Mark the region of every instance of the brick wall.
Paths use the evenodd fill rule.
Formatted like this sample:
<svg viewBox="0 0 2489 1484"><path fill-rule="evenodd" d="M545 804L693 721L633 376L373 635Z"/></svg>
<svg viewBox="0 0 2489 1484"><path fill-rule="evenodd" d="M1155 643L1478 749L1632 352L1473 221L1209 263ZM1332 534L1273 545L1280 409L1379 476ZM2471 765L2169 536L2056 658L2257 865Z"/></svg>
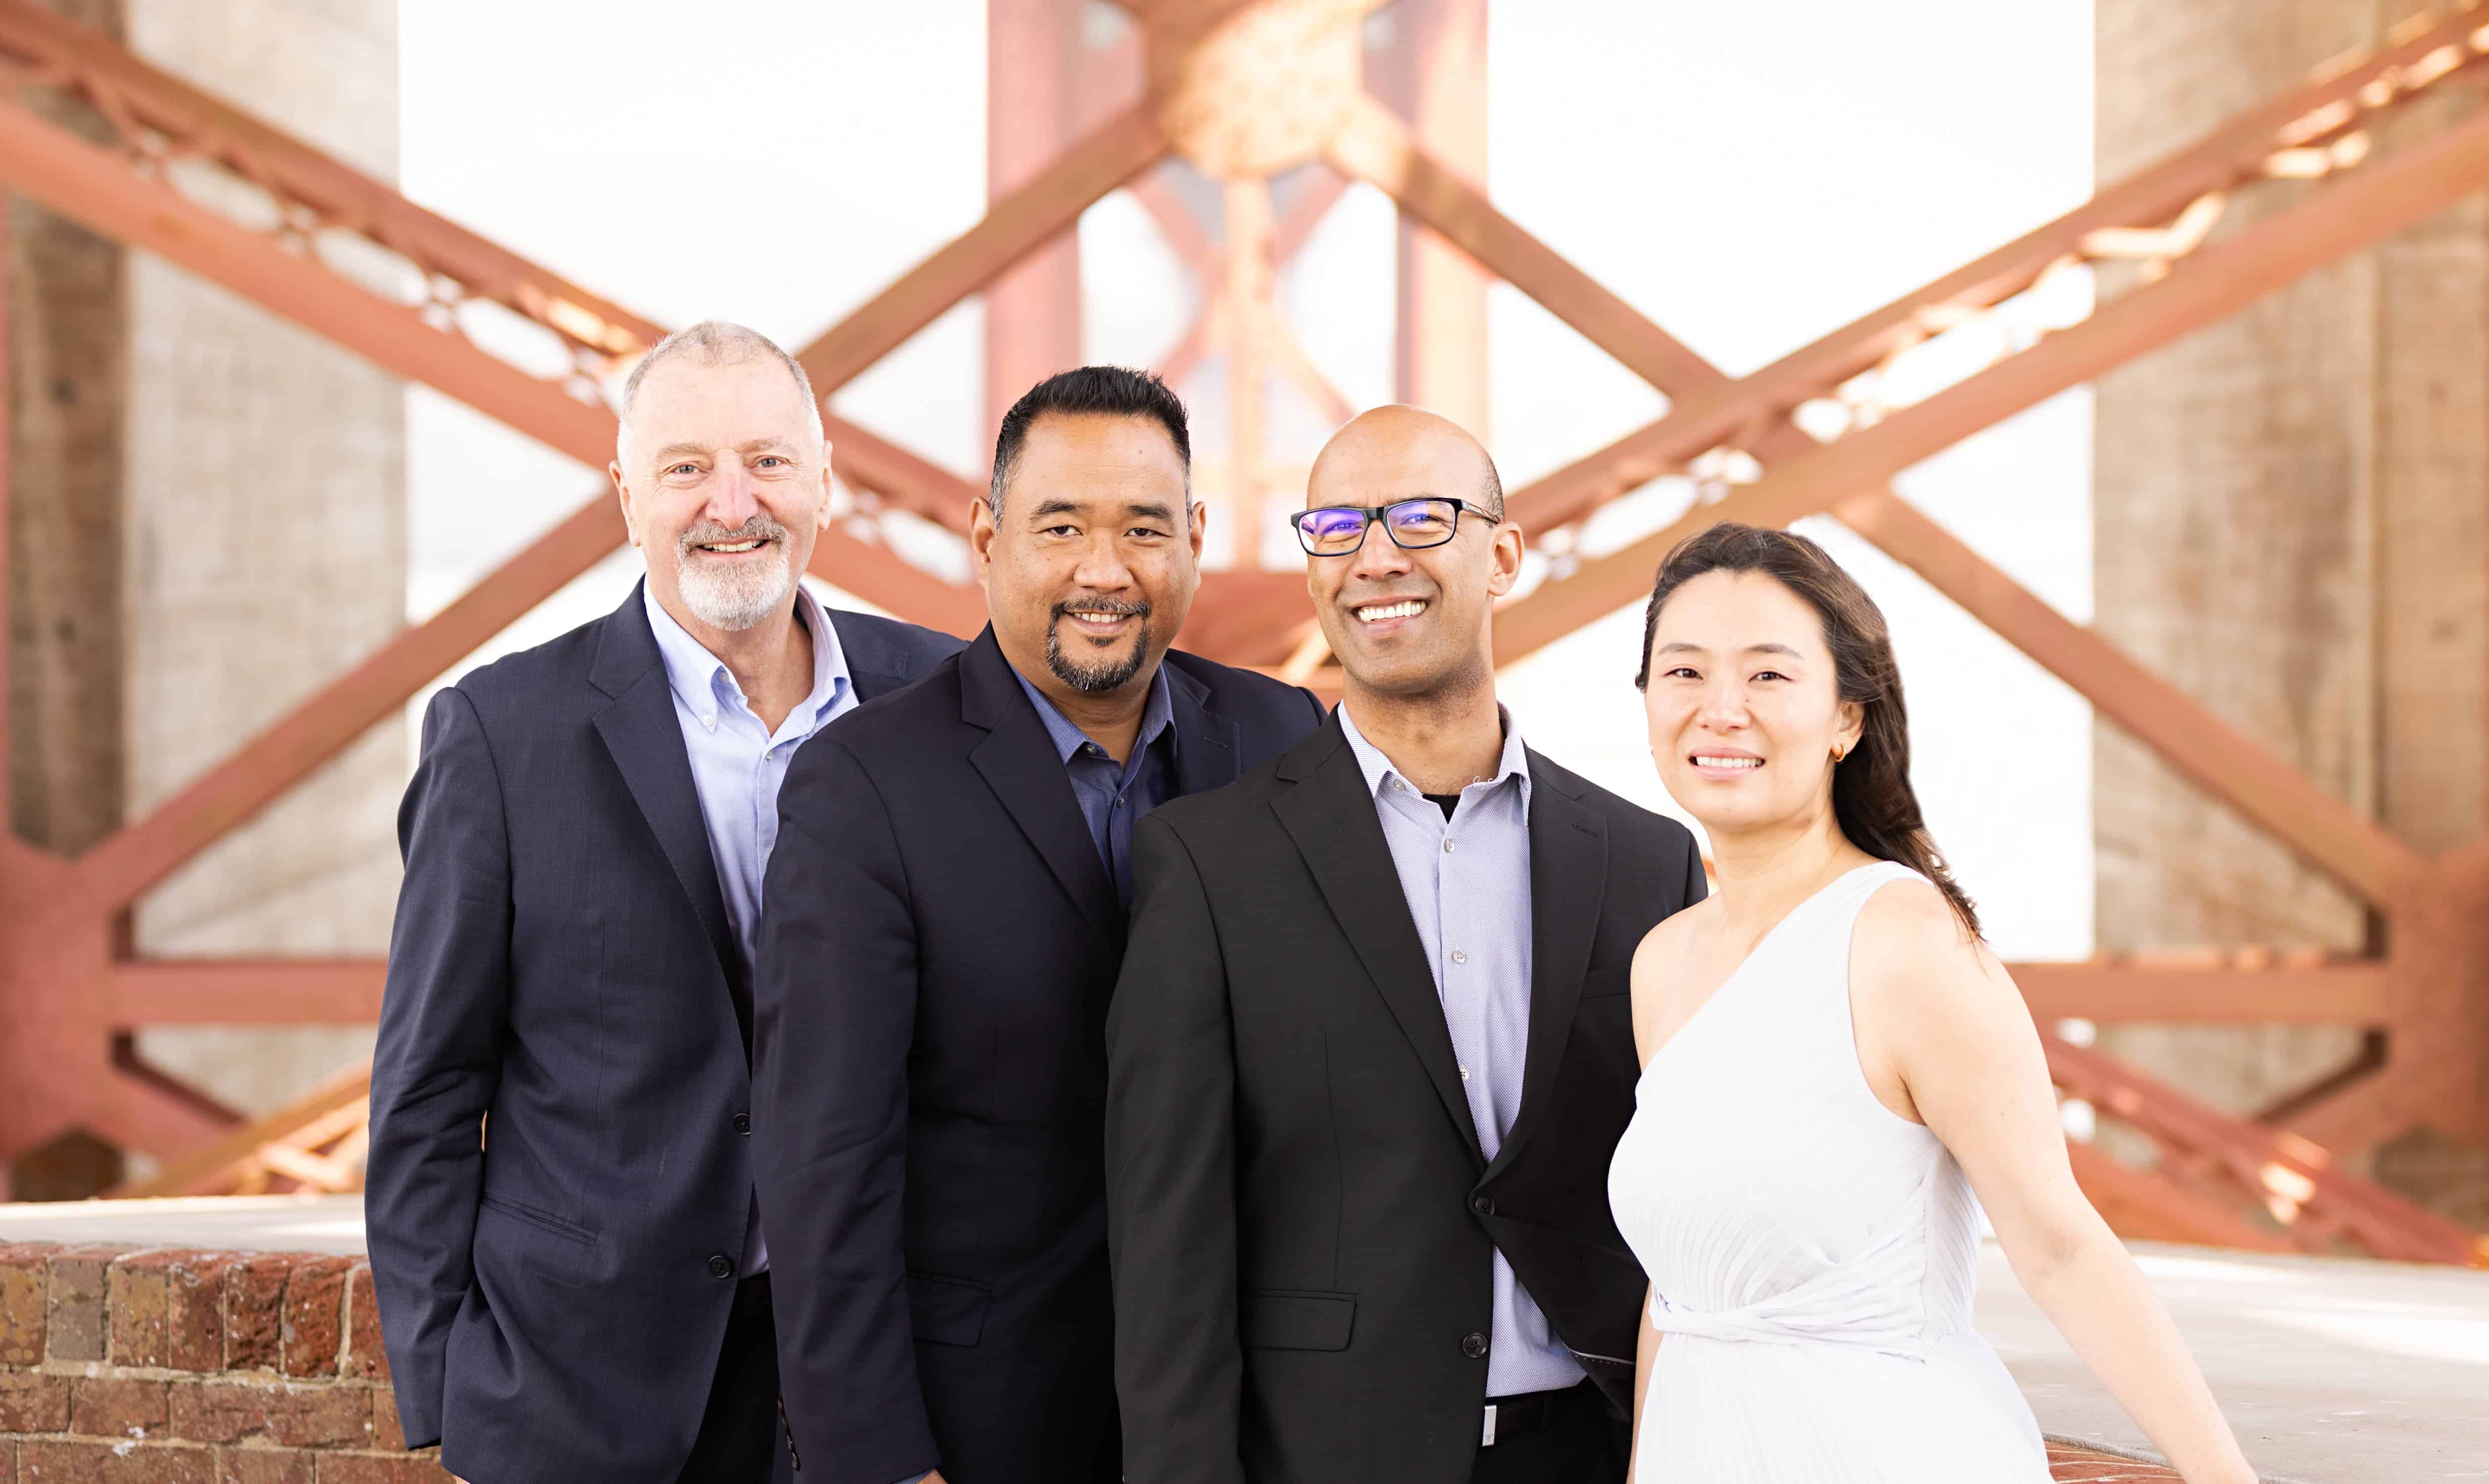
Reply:
<svg viewBox="0 0 2489 1484"><path fill-rule="evenodd" d="M431 1450L405 1452L382 1346L368 1266L342 1256L0 1243L0 1484L449 1484Z"/></svg>

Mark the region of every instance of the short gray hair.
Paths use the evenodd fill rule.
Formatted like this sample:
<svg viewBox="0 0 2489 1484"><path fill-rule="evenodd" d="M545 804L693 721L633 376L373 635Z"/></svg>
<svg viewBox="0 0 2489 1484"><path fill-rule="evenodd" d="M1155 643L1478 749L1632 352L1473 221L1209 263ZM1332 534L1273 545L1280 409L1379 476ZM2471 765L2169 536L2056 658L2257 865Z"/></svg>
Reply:
<svg viewBox="0 0 2489 1484"><path fill-rule="evenodd" d="M628 438L633 412L642 382L652 368L671 357L689 354L702 366L718 366L772 357L785 367L803 396L816 440L825 438L819 405L803 365L776 342L748 327L722 320L707 320L669 334L642 357L623 384L617 413L617 455Z"/></svg>

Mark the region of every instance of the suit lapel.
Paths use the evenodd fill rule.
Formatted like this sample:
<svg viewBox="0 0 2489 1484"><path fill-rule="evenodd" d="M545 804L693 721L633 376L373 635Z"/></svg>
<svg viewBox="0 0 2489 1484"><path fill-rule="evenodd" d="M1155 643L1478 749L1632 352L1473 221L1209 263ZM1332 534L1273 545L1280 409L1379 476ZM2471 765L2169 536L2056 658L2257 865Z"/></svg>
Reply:
<svg viewBox="0 0 2489 1484"><path fill-rule="evenodd" d="M639 588L605 623L590 679L614 700L593 716L593 724L709 937L731 991L749 1047L750 1013L739 951L728 920L692 773L664 666L647 620Z"/></svg>
<svg viewBox="0 0 2489 1484"><path fill-rule="evenodd" d="M960 656L962 720L989 733L970 751L971 761L1073 900L1095 927L1120 921L1122 909L1051 739L987 628Z"/></svg>
<svg viewBox="0 0 2489 1484"><path fill-rule="evenodd" d="M1281 776L1297 785L1274 799L1273 808L1314 877L1331 912L1410 1042L1472 1156L1484 1165L1438 990L1376 812L1376 805L1335 715L1282 761Z"/></svg>
<svg viewBox="0 0 2489 1484"><path fill-rule="evenodd" d="M1604 896L1606 869L1605 818L1571 796L1568 778L1532 752L1530 756L1532 785L1529 820L1532 929L1531 1013L1522 1103L1496 1161L1498 1168L1512 1161L1557 1094L1554 1081L1562 1063L1580 1001Z"/></svg>
<svg viewBox="0 0 2489 1484"><path fill-rule="evenodd" d="M1187 796L1216 788L1234 781L1239 772L1238 725L1209 708L1209 689L1202 681L1168 663L1162 671L1168 676L1176 738L1177 783L1175 796Z"/></svg>
<svg viewBox="0 0 2489 1484"><path fill-rule="evenodd" d="M856 615L824 606L823 610L838 640L844 661L849 684L858 701L869 701L910 683L903 663L863 624L855 621Z"/></svg>

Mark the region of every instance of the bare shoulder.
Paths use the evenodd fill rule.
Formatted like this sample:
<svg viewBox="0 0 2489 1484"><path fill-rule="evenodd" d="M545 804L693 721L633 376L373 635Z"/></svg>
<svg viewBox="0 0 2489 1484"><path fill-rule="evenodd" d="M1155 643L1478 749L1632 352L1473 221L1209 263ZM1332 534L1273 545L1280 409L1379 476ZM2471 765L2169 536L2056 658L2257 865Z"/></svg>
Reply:
<svg viewBox="0 0 2489 1484"><path fill-rule="evenodd" d="M1674 956L1681 956L1696 946L1707 927L1717 915L1719 899L1711 898L1665 917L1645 934L1633 956L1634 977L1639 983L1646 969Z"/></svg>
<svg viewBox="0 0 2489 1484"><path fill-rule="evenodd" d="M1965 927L1943 893L1927 880L1913 878L1886 883L1872 895L1857 918L1851 947L1851 987L1858 1004L1912 1011L1961 1011L2009 1005L2020 1012L2020 996L1991 948Z"/></svg>

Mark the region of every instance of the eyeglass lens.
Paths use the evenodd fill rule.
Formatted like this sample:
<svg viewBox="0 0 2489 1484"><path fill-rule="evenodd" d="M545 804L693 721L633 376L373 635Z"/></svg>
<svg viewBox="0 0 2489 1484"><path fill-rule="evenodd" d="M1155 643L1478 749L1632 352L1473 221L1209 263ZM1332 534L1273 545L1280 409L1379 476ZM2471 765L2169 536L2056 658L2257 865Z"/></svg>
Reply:
<svg viewBox="0 0 2489 1484"><path fill-rule="evenodd" d="M1381 516L1392 540L1406 549L1420 549L1447 542L1455 528L1459 507L1454 500L1428 498L1400 501L1384 508ZM1327 507L1303 512L1296 522L1305 549L1315 555L1339 555L1354 551L1361 544L1369 512L1358 508Z"/></svg>

